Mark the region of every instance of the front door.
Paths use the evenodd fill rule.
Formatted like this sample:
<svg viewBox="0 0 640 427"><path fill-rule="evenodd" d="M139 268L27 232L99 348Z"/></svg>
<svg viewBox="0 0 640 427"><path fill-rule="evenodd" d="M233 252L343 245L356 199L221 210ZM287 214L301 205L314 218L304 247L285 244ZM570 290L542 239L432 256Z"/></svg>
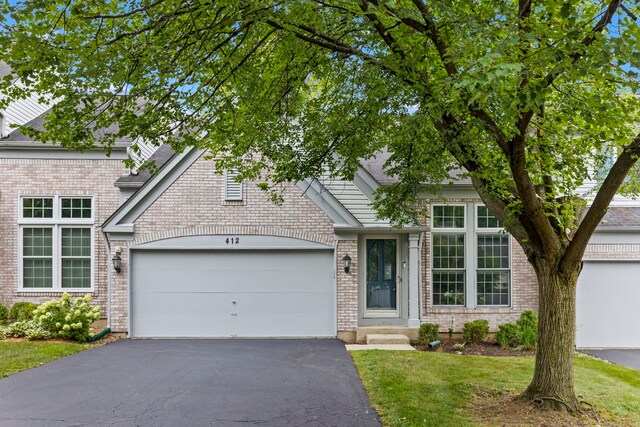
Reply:
<svg viewBox="0 0 640 427"><path fill-rule="evenodd" d="M397 268L397 259L398 243L396 238L390 239L366 239L366 311L368 315L398 316Z"/></svg>

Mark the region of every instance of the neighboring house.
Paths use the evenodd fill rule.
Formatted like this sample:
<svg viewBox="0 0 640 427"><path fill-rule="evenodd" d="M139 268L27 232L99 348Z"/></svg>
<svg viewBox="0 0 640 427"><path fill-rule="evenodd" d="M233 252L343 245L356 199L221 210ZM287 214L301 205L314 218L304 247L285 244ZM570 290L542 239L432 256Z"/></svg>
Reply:
<svg viewBox="0 0 640 427"><path fill-rule="evenodd" d="M430 216L422 219L421 226L396 229L377 219L370 206L376 188L394 182L383 170L384 154L364 163L352 181L310 180L286 187L283 205L275 205L251 182L236 183L232 171L218 176L202 151L192 147L177 156L165 145L150 155L160 169L154 176L146 172L131 174L121 164L134 140L118 140L110 157L99 151L79 153L33 142L16 130L10 130L0 141L0 231L4 244L0 249L0 302L8 306L17 301L43 302L66 291L74 295L93 294L112 330L136 337L339 337L347 341L362 340L369 331L394 331L412 335L422 322L440 323L443 333L451 326L458 332L466 321L487 318L493 331L502 323L515 321L523 310L538 308L537 278L517 242L502 230L500 224L487 210L468 181L458 180L445 188L444 199L425 195L423 203ZM611 208L588 248L578 293L578 347L640 347L640 282L640 208L617 206ZM27 120L30 126L42 126L42 110ZM121 258L120 272L115 271L112 258ZM351 258L347 272L344 259Z"/></svg>

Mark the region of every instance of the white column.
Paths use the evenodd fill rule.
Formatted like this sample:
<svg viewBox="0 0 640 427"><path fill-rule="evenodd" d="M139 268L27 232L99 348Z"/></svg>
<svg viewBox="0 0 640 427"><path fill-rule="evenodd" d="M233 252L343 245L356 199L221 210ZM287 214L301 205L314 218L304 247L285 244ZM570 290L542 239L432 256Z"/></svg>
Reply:
<svg viewBox="0 0 640 427"><path fill-rule="evenodd" d="M410 327L416 327L420 326L420 276L419 272L420 256L420 233L409 234L409 267L408 282L409 302L408 325Z"/></svg>

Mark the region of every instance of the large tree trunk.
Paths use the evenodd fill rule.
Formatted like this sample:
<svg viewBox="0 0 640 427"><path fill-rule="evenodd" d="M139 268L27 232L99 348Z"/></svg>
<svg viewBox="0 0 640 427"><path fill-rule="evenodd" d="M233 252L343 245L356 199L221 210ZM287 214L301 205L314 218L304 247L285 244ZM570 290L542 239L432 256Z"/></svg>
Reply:
<svg viewBox="0 0 640 427"><path fill-rule="evenodd" d="M545 407L572 412L580 412L580 405L575 393L573 369L576 321L576 287L581 265L576 265L572 272L561 272L554 266L541 259L533 263L538 278L539 288L539 331L534 375L531 383L520 397L526 399L542 403Z"/></svg>

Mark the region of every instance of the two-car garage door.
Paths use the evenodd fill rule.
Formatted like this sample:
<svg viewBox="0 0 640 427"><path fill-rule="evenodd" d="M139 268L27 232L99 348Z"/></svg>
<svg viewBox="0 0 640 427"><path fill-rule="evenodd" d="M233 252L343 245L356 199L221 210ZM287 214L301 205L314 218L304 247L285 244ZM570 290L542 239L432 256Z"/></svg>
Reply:
<svg viewBox="0 0 640 427"><path fill-rule="evenodd" d="M331 337L336 335L336 289L334 276L335 260L333 250L280 250L276 249L240 250L132 250L131 255L131 305L130 334L134 337Z"/></svg>
<svg viewBox="0 0 640 427"><path fill-rule="evenodd" d="M585 263L580 276L577 291L577 321L576 344L577 348L640 348L640 261L590 261Z"/></svg>

